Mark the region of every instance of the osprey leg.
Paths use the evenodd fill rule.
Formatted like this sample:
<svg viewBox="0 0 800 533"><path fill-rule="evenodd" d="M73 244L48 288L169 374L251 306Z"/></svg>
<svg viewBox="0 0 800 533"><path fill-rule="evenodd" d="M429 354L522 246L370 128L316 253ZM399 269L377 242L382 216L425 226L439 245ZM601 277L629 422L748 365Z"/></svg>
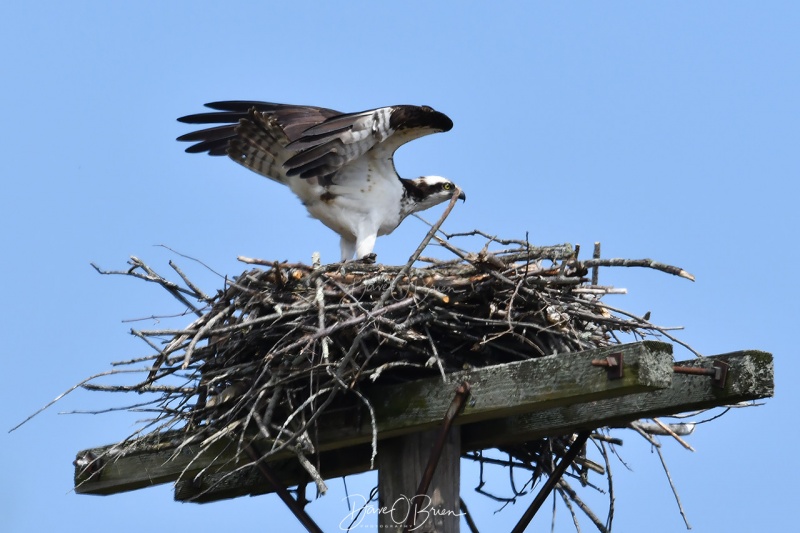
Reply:
<svg viewBox="0 0 800 533"><path fill-rule="evenodd" d="M341 260L342 262L347 261L352 259L354 254L356 250L356 243L354 240L350 240L343 236L340 240Z"/></svg>

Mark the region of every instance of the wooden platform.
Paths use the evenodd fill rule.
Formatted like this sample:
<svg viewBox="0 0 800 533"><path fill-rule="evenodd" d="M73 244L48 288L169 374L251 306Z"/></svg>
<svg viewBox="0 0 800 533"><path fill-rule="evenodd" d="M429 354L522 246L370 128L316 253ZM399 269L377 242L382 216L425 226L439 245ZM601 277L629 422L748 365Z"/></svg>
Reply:
<svg viewBox="0 0 800 533"><path fill-rule="evenodd" d="M541 358L448 374L447 379L431 378L400 385L376 386L362 390L374 407L378 440L429 430L438 426L458 384L466 380L471 386L471 398L455 422L460 427L461 452L608 426L621 426L638 419L679 413L702 408L727 405L772 396L774 384L772 356L764 352L750 350L676 363L683 366L711 368L714 361L726 361L729 371L723 387L715 386L708 376L673 373L672 345L655 342L644 342ZM252 467L230 473L250 461L231 441L217 442L202 452L199 444L177 448L183 435L164 433L157 442L123 452L115 445L80 451L76 460L75 485L76 493L106 495L176 481L175 498L182 501L205 502L272 491ZM352 407L332 410L320 418L317 445L323 478L332 478L369 470L373 433L369 415L361 402L353 402ZM277 453L268 460L285 487L308 481L308 477L290 453ZM606 368L591 365L593 360L601 360L613 354L623 354L623 377L613 380ZM83 467L91 457L101 458L91 470ZM257 441L259 450L270 450L271 442Z"/></svg>

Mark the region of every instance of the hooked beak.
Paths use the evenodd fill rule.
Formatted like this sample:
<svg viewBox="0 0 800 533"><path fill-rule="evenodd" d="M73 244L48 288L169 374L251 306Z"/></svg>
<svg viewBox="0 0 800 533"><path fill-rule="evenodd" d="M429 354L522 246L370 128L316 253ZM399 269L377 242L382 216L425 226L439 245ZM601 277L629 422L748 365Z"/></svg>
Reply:
<svg viewBox="0 0 800 533"><path fill-rule="evenodd" d="M466 198L464 191L460 190L460 195L459 193L458 199L462 200L462 202L465 202Z"/></svg>

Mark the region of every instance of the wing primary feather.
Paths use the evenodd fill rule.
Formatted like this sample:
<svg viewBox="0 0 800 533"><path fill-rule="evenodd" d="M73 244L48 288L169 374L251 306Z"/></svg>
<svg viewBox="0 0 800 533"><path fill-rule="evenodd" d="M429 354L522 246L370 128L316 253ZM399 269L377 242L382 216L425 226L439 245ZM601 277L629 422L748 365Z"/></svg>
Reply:
<svg viewBox="0 0 800 533"><path fill-rule="evenodd" d="M205 107L221 111L238 112L245 113L254 107L261 111L266 111L273 110L280 107L287 107L289 104L279 104L270 102L239 100L233 100L231 101L219 101L207 103L206 102Z"/></svg>
<svg viewBox="0 0 800 533"><path fill-rule="evenodd" d="M178 141L197 141L214 140L229 137L235 134L235 125L228 124L228 125L214 127L196 131L185 134L177 138Z"/></svg>
<svg viewBox="0 0 800 533"><path fill-rule="evenodd" d="M220 146L212 148L208 150L208 155L213 156L224 156L228 155L229 148L226 144L225 146Z"/></svg>
<svg viewBox="0 0 800 533"><path fill-rule="evenodd" d="M235 138L230 136L230 138L210 140L203 141L185 148L185 153L200 153L207 152L211 155L224 155L226 147L230 139ZM219 153L220 149L223 152Z"/></svg>
<svg viewBox="0 0 800 533"><path fill-rule="evenodd" d="M245 115L241 112L210 112L208 113L202 113L184 116L177 119L179 122L193 124L235 123Z"/></svg>

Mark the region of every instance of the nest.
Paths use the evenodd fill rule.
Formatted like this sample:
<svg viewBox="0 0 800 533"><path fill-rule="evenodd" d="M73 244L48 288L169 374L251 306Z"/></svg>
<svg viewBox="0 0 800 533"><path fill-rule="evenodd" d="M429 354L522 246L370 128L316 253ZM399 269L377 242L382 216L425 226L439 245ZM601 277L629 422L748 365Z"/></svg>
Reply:
<svg viewBox="0 0 800 533"><path fill-rule="evenodd" d="M92 390L156 394L149 408L156 413L139 432L120 446L138 446L169 429L180 433L184 443L211 442L223 436L242 441L244 435L259 435L275 443L270 453L291 448L322 491L325 486L314 465L305 456L313 453L313 423L338 396L359 395L361 384L406 381L464 369L612 345L632 336L675 339L668 331L639 316L609 306L602 301L605 295L625 291L598 284L599 267L645 267L692 279L684 270L650 260L602 259L597 244L592 258L580 260L578 246L534 246L525 240L503 240L477 231L435 240L453 256L450 260L420 257L421 247L404 267L352 262L320 266L239 258L253 266L230 281L212 297L202 292L173 262L169 262L182 281L172 282L133 256L128 270L99 272L132 276L161 285L198 317L184 329L132 330L154 350L150 357L117 363L115 373L137 368L147 376L133 385L105 385L90 381L81 385ZM543 475L573 437L568 435L504 449L512 462L532 471L531 482ZM459 237L469 240L485 239L485 245L475 253L456 247ZM491 457L473 453L467 457L491 465ZM585 457L578 460L583 471L590 462Z"/></svg>

